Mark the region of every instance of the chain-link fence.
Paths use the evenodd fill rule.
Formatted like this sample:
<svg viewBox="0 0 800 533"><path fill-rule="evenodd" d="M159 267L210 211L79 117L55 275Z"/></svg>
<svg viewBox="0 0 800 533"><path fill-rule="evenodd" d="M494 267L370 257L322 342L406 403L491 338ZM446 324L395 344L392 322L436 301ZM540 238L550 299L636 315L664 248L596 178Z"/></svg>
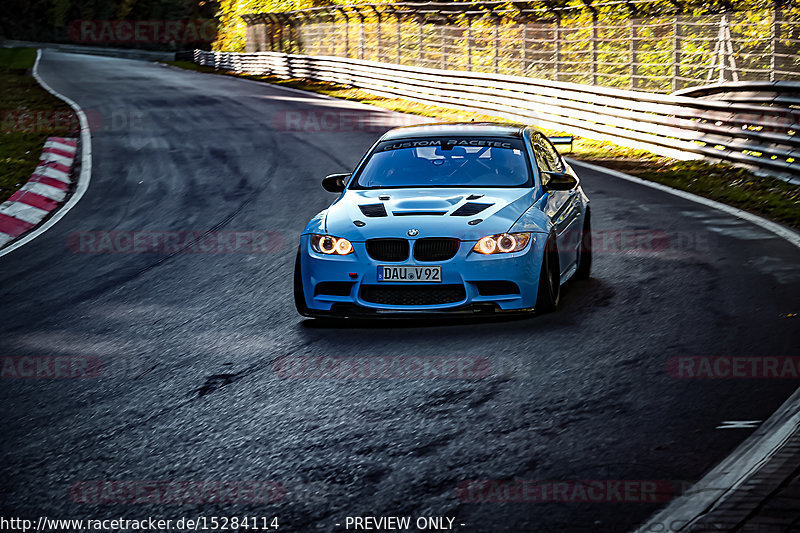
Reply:
<svg viewBox="0 0 800 533"><path fill-rule="evenodd" d="M800 80L800 10L796 7L775 7L758 11L718 13L702 15L664 14L639 17L630 16L618 5L605 10L584 8L566 11L549 20L530 20L532 14L519 10L521 17L493 11L450 13L400 11L389 4L274 14L247 15L247 51L279 51L303 54L345 57L433 68L505 74L656 92L672 92L683 88L723 81L755 81Z"/></svg>

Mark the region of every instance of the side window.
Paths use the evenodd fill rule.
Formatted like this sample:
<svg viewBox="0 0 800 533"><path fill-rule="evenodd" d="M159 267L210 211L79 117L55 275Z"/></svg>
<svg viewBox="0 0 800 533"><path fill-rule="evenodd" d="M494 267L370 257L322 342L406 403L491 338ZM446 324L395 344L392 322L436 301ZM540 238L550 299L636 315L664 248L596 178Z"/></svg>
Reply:
<svg viewBox="0 0 800 533"><path fill-rule="evenodd" d="M560 172L564 170L561 163L561 159L557 151L550 141L544 136L540 136L542 147L545 153L544 154L552 170L555 171Z"/></svg>
<svg viewBox="0 0 800 533"><path fill-rule="evenodd" d="M546 153L545 147L543 146L542 139L540 135L536 135L533 140L534 155L536 160L537 165L540 171L551 171L552 167Z"/></svg>

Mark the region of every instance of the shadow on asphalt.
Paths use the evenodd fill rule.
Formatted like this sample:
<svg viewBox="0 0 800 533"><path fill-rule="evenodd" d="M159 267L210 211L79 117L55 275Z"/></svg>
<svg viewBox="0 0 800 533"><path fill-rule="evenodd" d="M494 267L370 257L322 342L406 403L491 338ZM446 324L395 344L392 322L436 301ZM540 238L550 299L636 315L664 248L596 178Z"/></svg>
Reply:
<svg viewBox="0 0 800 533"><path fill-rule="evenodd" d="M587 280L571 280L563 286L560 307L556 312L545 315L540 315L535 313L501 314L427 315L419 317L395 317L387 316L379 318L325 318L301 319L300 327L312 330L375 329L415 329L493 324L508 324L517 329L522 322L532 325L541 320L565 318L567 314L580 312L581 308L603 306L600 302L608 299L608 295L614 292L604 281L594 278Z"/></svg>

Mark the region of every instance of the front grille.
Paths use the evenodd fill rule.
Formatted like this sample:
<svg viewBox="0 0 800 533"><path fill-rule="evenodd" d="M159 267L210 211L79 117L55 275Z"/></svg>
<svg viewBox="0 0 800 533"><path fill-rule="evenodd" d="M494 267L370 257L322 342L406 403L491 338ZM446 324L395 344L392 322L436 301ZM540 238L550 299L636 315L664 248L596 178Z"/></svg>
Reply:
<svg viewBox="0 0 800 533"><path fill-rule="evenodd" d="M384 205L381 203L376 204L370 204L358 205L363 214L368 217L386 217L387 215Z"/></svg>
<svg viewBox="0 0 800 533"><path fill-rule="evenodd" d="M409 255L409 244L407 240L398 238L382 238L378 239L370 239L366 241L366 246L368 254L374 259L378 261L385 261L398 262L405 261Z"/></svg>
<svg viewBox="0 0 800 533"><path fill-rule="evenodd" d="M495 204L483 203L471 202L467 202L460 207L451 214L451 216L472 216L476 214L481 212Z"/></svg>
<svg viewBox="0 0 800 533"><path fill-rule="evenodd" d="M502 295L519 294L519 287L515 282L499 280L497 281L484 281L476 282L476 284L478 291L481 296L491 296Z"/></svg>
<svg viewBox="0 0 800 533"><path fill-rule="evenodd" d="M340 296L349 296L354 282L320 282L315 287L315 296L319 295Z"/></svg>
<svg viewBox="0 0 800 533"><path fill-rule="evenodd" d="M437 285L433 286L409 285L362 285L361 292L361 298L365 301L377 304L408 306L436 305L460 302L466 298L465 288L461 285Z"/></svg>
<svg viewBox="0 0 800 533"><path fill-rule="evenodd" d="M414 247L414 258L419 261L445 261L454 257L458 250L460 243L459 239L451 238L423 238L416 241Z"/></svg>

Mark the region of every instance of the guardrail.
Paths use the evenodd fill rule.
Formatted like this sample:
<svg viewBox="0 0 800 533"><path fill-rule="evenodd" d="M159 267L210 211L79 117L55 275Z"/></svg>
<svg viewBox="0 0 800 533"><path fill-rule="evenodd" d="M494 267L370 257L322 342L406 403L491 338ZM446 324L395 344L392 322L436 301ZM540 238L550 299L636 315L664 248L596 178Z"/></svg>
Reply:
<svg viewBox="0 0 800 533"><path fill-rule="evenodd" d="M156 61L170 61L174 59L175 52L142 50L130 48L116 48L89 46L60 43L48 43L12 40L4 40L0 42L0 47L7 48L12 48L25 47L56 50L61 52L133 59Z"/></svg>
<svg viewBox="0 0 800 533"><path fill-rule="evenodd" d="M192 60L198 64L236 72L335 83L360 88L380 96L404 98L426 104L446 106L533 124L544 128L564 131L594 139L610 141L625 146L645 149L658 154L682 160L705 159L728 162L800 184L800 111L773 99L769 105L675 95L666 95L514 76L425 68L338 57L262 52L247 54L194 50ZM783 82L774 82L771 87L780 87Z"/></svg>

